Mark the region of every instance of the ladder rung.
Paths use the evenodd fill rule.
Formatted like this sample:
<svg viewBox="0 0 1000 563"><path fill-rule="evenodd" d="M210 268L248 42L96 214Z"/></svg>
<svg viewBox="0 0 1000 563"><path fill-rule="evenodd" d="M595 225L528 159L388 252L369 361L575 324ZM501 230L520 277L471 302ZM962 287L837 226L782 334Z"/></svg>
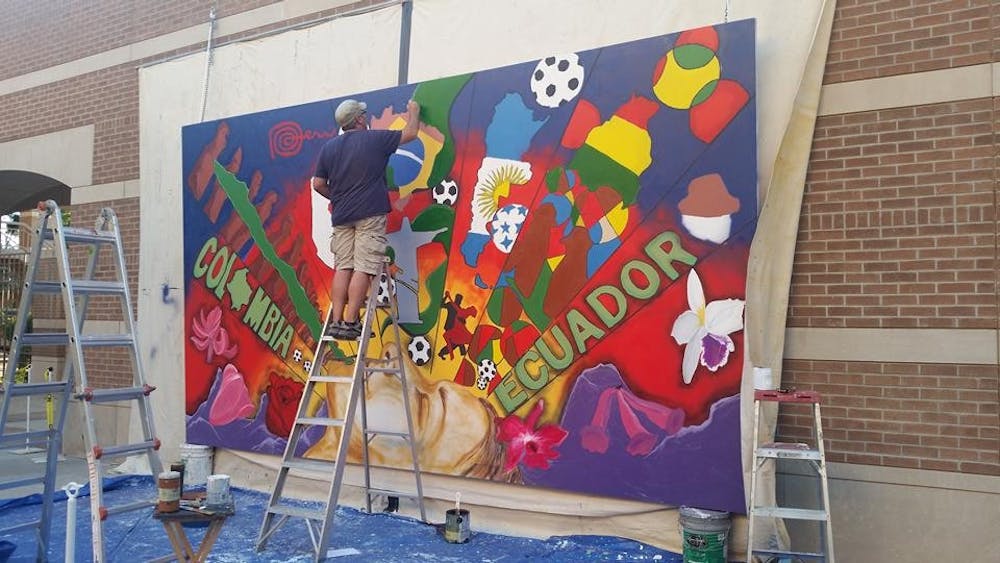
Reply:
<svg viewBox="0 0 1000 563"><path fill-rule="evenodd" d="M407 432L385 431L379 430L369 430L371 429L365 431L366 434L370 436L380 436L397 437L402 438L407 440L410 439L410 434Z"/></svg>
<svg viewBox="0 0 1000 563"><path fill-rule="evenodd" d="M93 347L104 346L129 346L133 344L134 340L131 334L108 334L86 335L80 337L79 339L81 346Z"/></svg>
<svg viewBox="0 0 1000 563"><path fill-rule="evenodd" d="M102 519L112 515L130 512L151 507L155 505L155 501L149 500L145 500L123 505L121 505L110 507L102 507L101 509Z"/></svg>
<svg viewBox="0 0 1000 563"><path fill-rule="evenodd" d="M268 508L267 511L274 514L283 515L294 517L299 517L311 520L324 521L326 517L325 511L318 509L310 509L285 505L276 505Z"/></svg>
<svg viewBox="0 0 1000 563"><path fill-rule="evenodd" d="M10 489L25 486L33 485L45 482L45 478L44 474L39 476L36 476L3 482L0 482L0 490L6 489Z"/></svg>
<svg viewBox="0 0 1000 563"><path fill-rule="evenodd" d="M398 368L372 367L365 367L363 371L367 374L374 373L379 373L398 374L402 373L402 370Z"/></svg>
<svg viewBox="0 0 1000 563"><path fill-rule="evenodd" d="M60 381L56 382L48 382L30 383L12 384L3 391L7 393L12 397L43 395L58 392L65 392L68 382L66 381Z"/></svg>
<svg viewBox="0 0 1000 563"><path fill-rule="evenodd" d="M752 509L752 515L757 516L783 518L799 520L828 521L827 511L816 509L795 508L772 506L759 506Z"/></svg>
<svg viewBox="0 0 1000 563"><path fill-rule="evenodd" d="M149 450L158 450L161 442L157 439L152 440L130 444L110 446L106 447L94 446L95 453L95 457L99 459L108 456L114 456L118 455L145 452Z"/></svg>
<svg viewBox="0 0 1000 563"><path fill-rule="evenodd" d="M296 458L282 462L285 468L291 469L324 473L332 471L336 467L336 462L331 460L311 459Z"/></svg>
<svg viewBox="0 0 1000 563"><path fill-rule="evenodd" d="M66 333L50 333L34 332L21 335L19 343L23 346L48 346L67 345L69 342L69 335ZM15 340L18 338L15 335Z"/></svg>
<svg viewBox="0 0 1000 563"><path fill-rule="evenodd" d="M311 378L311 381L315 382L334 383L352 383L355 378L348 376L318 375Z"/></svg>
<svg viewBox="0 0 1000 563"><path fill-rule="evenodd" d="M116 241L116 237L114 231L98 231L93 229L89 229L68 227L61 227L63 236L67 243L112 243ZM45 240L53 240L55 236L54 230L50 229L44 229L42 234Z"/></svg>
<svg viewBox="0 0 1000 563"><path fill-rule="evenodd" d="M344 426L344 419L320 417L300 417L294 422L297 424L318 426L339 427Z"/></svg>
<svg viewBox="0 0 1000 563"><path fill-rule="evenodd" d="M82 393L78 394L77 397L94 403L102 403L126 400L131 400L138 399L143 396L147 396L156 388L153 386L146 385L142 387L138 387L107 389L87 389Z"/></svg>
<svg viewBox="0 0 1000 563"><path fill-rule="evenodd" d="M120 295L125 293L125 285L120 281L73 280L71 283L72 293L77 294L100 295ZM59 281L35 281L33 287L34 291L41 293L60 293L63 288L63 283Z"/></svg>
<svg viewBox="0 0 1000 563"><path fill-rule="evenodd" d="M824 560L827 558L825 554L814 552L805 552L786 550L758 549L754 548L750 554L756 554L776 556L783 556Z"/></svg>
<svg viewBox="0 0 1000 563"><path fill-rule="evenodd" d="M370 496L375 495L391 496L405 498L416 498L419 496L414 493L408 493L384 489L371 488L366 489L366 494Z"/></svg>
<svg viewBox="0 0 1000 563"><path fill-rule="evenodd" d="M31 521L18 524L5 528L0 528L0 536L14 533L23 530L31 528L37 527L41 524L41 520L35 520Z"/></svg>
<svg viewBox="0 0 1000 563"><path fill-rule="evenodd" d="M24 432L7 434L0 436L0 450L12 446L21 446L47 443L50 437L50 430L41 430L39 431Z"/></svg>
<svg viewBox="0 0 1000 563"><path fill-rule="evenodd" d="M810 448L809 445L801 443L787 443L778 442L763 444L757 448L756 455L759 458L803 459L812 460L820 460L821 456L819 450Z"/></svg>

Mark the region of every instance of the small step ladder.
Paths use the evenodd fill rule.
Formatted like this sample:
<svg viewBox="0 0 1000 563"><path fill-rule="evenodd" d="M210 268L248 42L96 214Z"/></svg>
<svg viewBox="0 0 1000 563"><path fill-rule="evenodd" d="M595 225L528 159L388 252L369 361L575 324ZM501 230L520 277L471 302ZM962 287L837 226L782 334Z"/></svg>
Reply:
<svg viewBox="0 0 1000 563"><path fill-rule="evenodd" d="M40 521L18 524L0 533L34 527L38 529L38 560L46 560L48 552L57 461L64 432L68 404L72 398L81 399L86 429L94 562L105 562L103 523L110 515L153 507L155 498L119 506L105 506L103 496L104 463L108 458L145 453L154 476L163 470L157 451L160 443L154 434L149 395L155 388L146 384L141 364L118 220L111 208L102 209L94 228L71 228L62 225L62 212L53 200L38 204L41 215L36 228L12 341L11 354L6 373L7 386L0 409L0 444L29 442L47 448L45 477L34 480L45 482ZM136 400L141 420L142 441L130 444L102 444L97 437L94 405ZM58 400L57 413L49 430L4 434L12 398L52 394ZM62 379L42 383L14 384L13 375L24 348L36 346L60 346L66 349ZM97 358L84 354L85 349L128 348L132 371L132 385L124 388L92 388L88 380L87 365ZM123 334L84 333L89 299L95 296L114 298L120 302L122 320L128 330ZM33 298L38 294L61 295L65 317L66 332L28 331L26 320L31 310ZM38 280L39 266L46 241L52 243L58 279ZM103 246L111 248L111 266L115 271L114 280L95 279ZM82 275L74 278L70 259L70 245L87 253Z"/></svg>
<svg viewBox="0 0 1000 563"><path fill-rule="evenodd" d="M348 456L351 435L359 405L362 441L362 464L367 512L371 512L373 496L394 497L408 497L416 500L422 521L426 521L422 484L401 342L401 333L398 323L398 305L387 267L389 259L385 259L371 287L365 308L362 329L357 356L336 358L335 340L327 335L332 311L328 312L322 336L317 345L292 430L289 437L257 541L257 551L263 551L268 540L289 518L300 517L305 520L314 551L314 561L318 562L327 558L336 509ZM369 446L376 437L394 437L409 443L416 494L401 493L372 487L369 459ZM406 422L406 432L376 430L368 427L365 389L368 377L377 372L400 378ZM289 474L293 472L327 473L331 480L324 508L308 509L288 504L283 493ZM341 428L336 461L306 458L295 454L306 430L316 426ZM327 417L308 416L309 399L317 390L317 384L350 385L348 403L343 418L335 418L338 413L329 412ZM380 324L384 332L387 320L393 327L395 357L386 359L367 356L377 319L377 311L381 308L388 311L387 319ZM352 376L341 376L322 373L328 353L335 362L353 363ZM381 302L378 297L378 281L385 281L390 289L390 297ZM387 367L374 367L369 364L374 362L395 364ZM334 410L328 401L328 410Z"/></svg>
<svg viewBox="0 0 1000 563"><path fill-rule="evenodd" d="M813 391L779 390L754 390L754 420L753 431L754 441L748 521L748 560L752 562L755 555L776 559L791 558L795 560L803 559L824 561L830 563L834 561L830 505L820 409L820 393ZM816 509L775 506L757 506L755 498L758 484L758 474L767 460L806 460L817 473L821 508ZM762 402L775 402L780 407L783 403L812 405L814 446L806 443L783 442L759 443L758 438ZM822 529L819 539L820 551L816 552L795 551L753 547L755 519L759 517L817 521Z"/></svg>

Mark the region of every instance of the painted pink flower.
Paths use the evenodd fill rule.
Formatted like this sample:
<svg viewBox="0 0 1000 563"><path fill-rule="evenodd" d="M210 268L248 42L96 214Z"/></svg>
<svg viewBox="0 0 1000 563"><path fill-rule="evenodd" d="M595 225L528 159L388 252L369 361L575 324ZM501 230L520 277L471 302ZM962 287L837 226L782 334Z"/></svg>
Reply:
<svg viewBox="0 0 1000 563"><path fill-rule="evenodd" d="M214 356L217 355L229 360L235 357L238 349L235 344L230 345L229 333L221 325L222 313L221 306L217 306L206 315L204 309L200 310L198 316L193 319L191 341L198 350L206 352L206 362L212 362Z"/></svg>
<svg viewBox="0 0 1000 563"><path fill-rule="evenodd" d="M209 422L214 426L221 426L242 418L246 418L254 414L256 408L250 399L249 392L242 373L232 364L227 364L221 371L218 391L209 411Z"/></svg>
<svg viewBox="0 0 1000 563"><path fill-rule="evenodd" d="M526 418L522 419L512 414L507 416L499 422L497 434L498 439L505 444L506 449L504 472L510 472L523 461L526 466L538 469L548 469L551 461L559 457L556 447L564 441L568 432L557 425L551 424L535 427L544 409L544 401L539 399Z"/></svg>

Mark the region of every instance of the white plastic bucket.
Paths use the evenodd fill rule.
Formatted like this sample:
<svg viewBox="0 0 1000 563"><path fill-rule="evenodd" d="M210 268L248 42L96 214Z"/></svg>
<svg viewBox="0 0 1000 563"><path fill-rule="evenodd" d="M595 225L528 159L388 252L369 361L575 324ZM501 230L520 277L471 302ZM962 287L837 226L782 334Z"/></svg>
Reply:
<svg viewBox="0 0 1000 563"><path fill-rule="evenodd" d="M184 481L185 485L206 485L208 476L212 474L213 458L213 449L209 446L194 444L180 444L180 457L185 465L185 472Z"/></svg>

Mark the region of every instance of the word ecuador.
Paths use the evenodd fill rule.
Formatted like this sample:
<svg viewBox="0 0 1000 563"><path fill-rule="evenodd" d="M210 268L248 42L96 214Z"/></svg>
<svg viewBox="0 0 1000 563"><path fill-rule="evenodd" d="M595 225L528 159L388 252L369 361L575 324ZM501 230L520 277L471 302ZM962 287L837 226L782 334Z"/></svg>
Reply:
<svg viewBox="0 0 1000 563"><path fill-rule="evenodd" d="M673 265L677 261L692 267L698 259L682 248L678 234L669 231L659 234L644 246L645 259L634 259L624 264L620 272L618 285L600 285L586 295L585 300L591 316L576 308L570 309L562 321L552 326L518 361L513 370L504 377L494 390L494 394L507 413L513 412L552 381L559 373L587 351L588 341L599 341L629 314L629 301L626 296L633 298L633 307L641 306L640 302L653 298L660 289L663 275L672 282L681 275ZM596 318L601 325L593 323L590 318ZM552 342L559 348L555 351Z"/></svg>

